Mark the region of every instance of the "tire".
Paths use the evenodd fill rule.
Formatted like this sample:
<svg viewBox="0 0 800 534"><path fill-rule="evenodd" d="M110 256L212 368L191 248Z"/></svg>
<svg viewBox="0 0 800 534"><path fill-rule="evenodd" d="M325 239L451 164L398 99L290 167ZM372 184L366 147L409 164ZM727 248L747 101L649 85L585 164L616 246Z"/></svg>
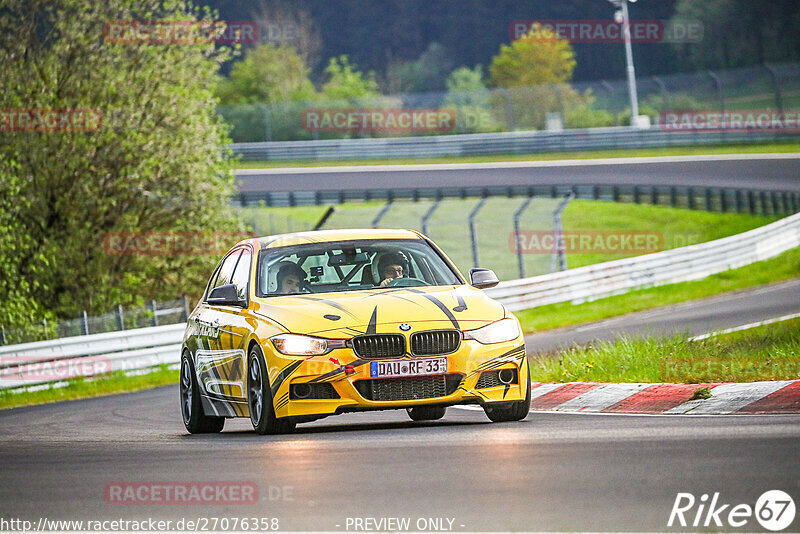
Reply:
<svg viewBox="0 0 800 534"><path fill-rule="evenodd" d="M410 418L414 421L422 421L437 420L443 418L446 412L446 407L434 406L420 406L408 408L406 410Z"/></svg>
<svg viewBox="0 0 800 534"><path fill-rule="evenodd" d="M256 432L262 435L270 435L288 433L295 429L296 423L292 420L285 418L277 418L275 415L272 395L269 383L266 364L259 348L255 347L249 352L247 373L248 379L248 404L251 422Z"/></svg>
<svg viewBox="0 0 800 534"><path fill-rule="evenodd" d="M182 419L187 430L192 434L209 433L217 433L223 430L226 418L215 416L206 416L203 411L197 379L193 362L188 352L183 354L181 362L180 387L180 395Z"/></svg>
<svg viewBox="0 0 800 534"><path fill-rule="evenodd" d="M528 374L527 383L527 392L524 400L511 403L511 405L503 408L497 407L485 406L484 409L487 416L492 422L504 422L519 421L525 418L529 413L531 402L531 391L530 374Z"/></svg>

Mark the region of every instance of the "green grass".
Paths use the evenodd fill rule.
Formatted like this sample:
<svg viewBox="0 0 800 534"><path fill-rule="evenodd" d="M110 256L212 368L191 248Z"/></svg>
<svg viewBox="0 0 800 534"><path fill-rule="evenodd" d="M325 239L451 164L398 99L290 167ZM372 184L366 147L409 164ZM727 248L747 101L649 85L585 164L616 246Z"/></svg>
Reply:
<svg viewBox="0 0 800 534"><path fill-rule="evenodd" d="M117 371L105 376L90 379L78 378L67 381L68 385L54 389L49 389L30 392L26 391L15 393L8 390L0 390L0 409L4 409L21 406L100 396L141 390L165 385L178 384L179 370L169 370L165 364L147 374L128 376L122 371Z"/></svg>
<svg viewBox="0 0 800 534"><path fill-rule="evenodd" d="M633 204L622 204L606 201L573 200L562 215L564 230L583 230L603 232L654 232L663 239L663 249L670 249L709 241L737 234L765 225L779 218L772 216L756 216L732 213L719 213L651 205ZM628 257L632 255L594 253L592 254L568 254L568 267L573 268Z"/></svg>
<svg viewBox="0 0 800 534"><path fill-rule="evenodd" d="M632 291L624 294L575 305L568 302L552 304L515 312L522 324L523 329L527 333L592 322L629 313L716 295L727 292L800 277L800 246L767 260L736 269L715 274L701 280L666 285Z"/></svg>
<svg viewBox="0 0 800 534"><path fill-rule="evenodd" d="M800 379L800 318L746 330L718 336L699 341L691 341L685 336L656 339L620 339L613 343L606 342L589 347L577 347L560 352L557 356L531 361L531 380L538 382L667 382L690 383L719 382L748 382L764 380Z"/></svg>
<svg viewBox="0 0 800 534"><path fill-rule="evenodd" d="M547 152L528 154L503 154L476 156L452 156L414 159L402 158L345 160L294 160L240 161L236 163L236 167L241 169L262 168L370 165L450 163L472 163L518 161L532 161L627 157L638 157L723 154L776 153L800 152L800 143L788 142L786 143L739 144L633 149L620 149L562 152Z"/></svg>

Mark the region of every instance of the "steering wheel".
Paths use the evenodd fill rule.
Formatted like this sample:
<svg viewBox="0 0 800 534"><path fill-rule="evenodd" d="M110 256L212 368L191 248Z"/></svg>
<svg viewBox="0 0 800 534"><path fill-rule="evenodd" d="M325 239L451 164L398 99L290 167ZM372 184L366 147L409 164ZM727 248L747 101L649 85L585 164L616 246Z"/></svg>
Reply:
<svg viewBox="0 0 800 534"><path fill-rule="evenodd" d="M396 278L388 282L385 287L411 287L428 286L429 284L423 280L416 278L412 278Z"/></svg>
<svg viewBox="0 0 800 534"><path fill-rule="evenodd" d="M304 280L300 282L299 287L299 294L306 294L313 293L309 282Z"/></svg>

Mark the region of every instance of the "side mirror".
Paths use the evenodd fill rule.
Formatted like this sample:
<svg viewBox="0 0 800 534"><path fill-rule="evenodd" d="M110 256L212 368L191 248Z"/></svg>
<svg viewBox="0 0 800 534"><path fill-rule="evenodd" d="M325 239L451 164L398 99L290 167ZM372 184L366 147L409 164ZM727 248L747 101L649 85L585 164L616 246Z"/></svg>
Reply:
<svg viewBox="0 0 800 534"><path fill-rule="evenodd" d="M490 288L496 286L499 282L499 280L494 272L490 269L478 268L472 268L469 272L471 285L480 289Z"/></svg>
<svg viewBox="0 0 800 534"><path fill-rule="evenodd" d="M211 305L227 305L244 307L246 305L245 301L239 298L238 291L234 284L227 284L214 288L208 296L207 303Z"/></svg>

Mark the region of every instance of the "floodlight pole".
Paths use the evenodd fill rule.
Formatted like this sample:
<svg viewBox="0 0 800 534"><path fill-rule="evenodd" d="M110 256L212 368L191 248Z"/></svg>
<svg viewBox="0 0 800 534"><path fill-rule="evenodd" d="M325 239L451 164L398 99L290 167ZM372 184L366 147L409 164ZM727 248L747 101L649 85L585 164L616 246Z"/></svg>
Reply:
<svg viewBox="0 0 800 534"><path fill-rule="evenodd" d="M633 62L630 25L630 21L628 9L628 0L609 0L615 7L619 8L618 15L621 15L623 30L626 55L627 75L632 113L632 125L635 125L639 114L638 98L634 64ZM637 0L629 0L634 2Z"/></svg>

